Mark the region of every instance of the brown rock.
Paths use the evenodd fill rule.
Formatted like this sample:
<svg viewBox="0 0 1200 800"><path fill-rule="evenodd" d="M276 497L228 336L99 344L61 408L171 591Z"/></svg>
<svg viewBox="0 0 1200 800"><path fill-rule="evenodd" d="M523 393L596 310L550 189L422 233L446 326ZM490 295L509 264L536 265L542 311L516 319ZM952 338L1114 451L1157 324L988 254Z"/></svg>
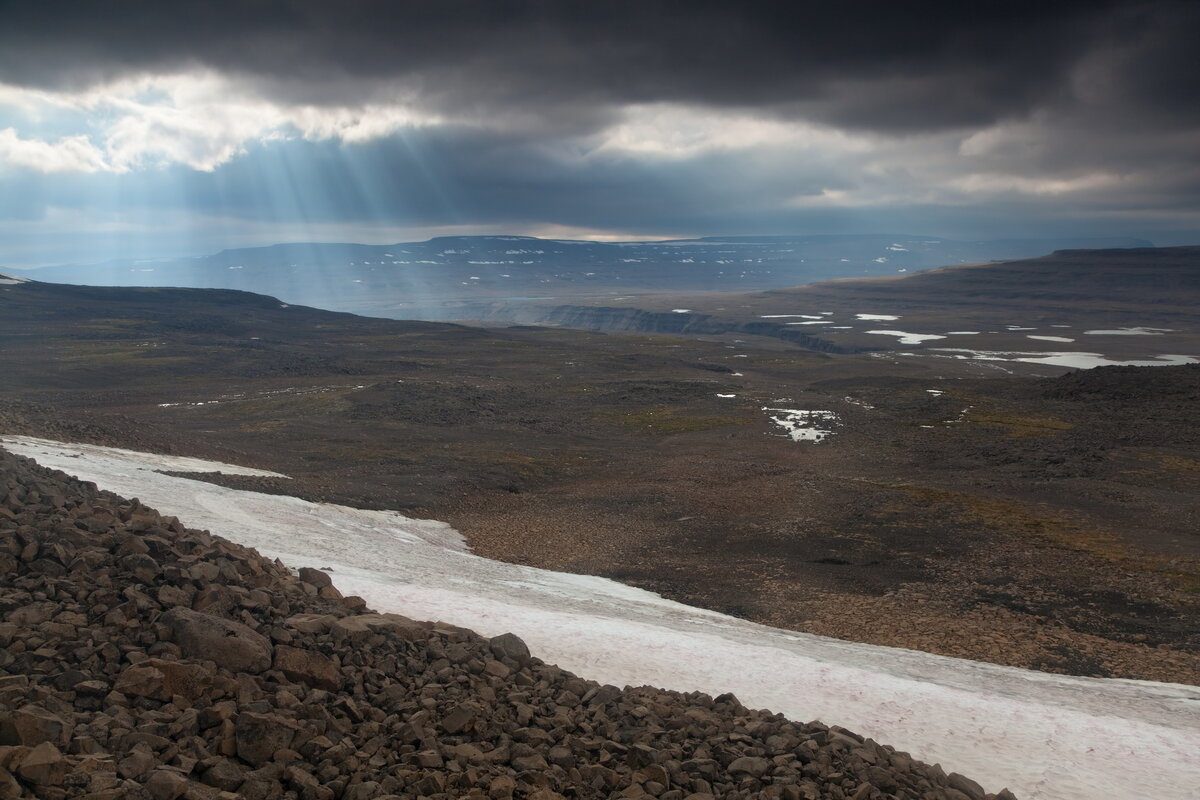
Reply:
<svg viewBox="0 0 1200 800"><path fill-rule="evenodd" d="M146 781L144 788L153 800L176 800L184 794L190 783L182 774L170 769L161 768L155 770Z"/></svg>
<svg viewBox="0 0 1200 800"><path fill-rule="evenodd" d="M447 733L456 734L461 732L468 728L473 721L475 716L473 710L467 706L459 705L446 714L441 720L441 726Z"/></svg>
<svg viewBox="0 0 1200 800"><path fill-rule="evenodd" d="M220 759L217 763L205 770L201 777L202 783L224 791L236 791L245 780L245 771L230 759Z"/></svg>
<svg viewBox="0 0 1200 800"><path fill-rule="evenodd" d="M950 786L966 795L973 800L984 800L986 794L980 785L976 782L958 773L948 773L947 780Z"/></svg>
<svg viewBox="0 0 1200 800"><path fill-rule="evenodd" d="M269 640L246 626L229 620L176 606L160 616L159 622L169 628L171 641L178 645L185 656L192 658L211 660L230 671L258 673L271 667L272 651Z"/></svg>
<svg viewBox="0 0 1200 800"><path fill-rule="evenodd" d="M342 678L338 665L330 658L317 652L284 645L277 645L274 649L274 668L280 671L291 680L329 691L335 691L341 688Z"/></svg>
<svg viewBox="0 0 1200 800"><path fill-rule="evenodd" d="M760 778L768 772L771 766L770 762L764 758L748 756L744 756L736 759L729 764L727 770L731 775L738 774L746 774L756 778Z"/></svg>
<svg viewBox="0 0 1200 800"><path fill-rule="evenodd" d="M37 704L28 704L15 711L7 721L0 722L0 744L18 744L32 747L48 741L60 748L65 748L69 743L74 727L73 720L56 714Z"/></svg>
<svg viewBox="0 0 1200 800"><path fill-rule="evenodd" d="M522 666L528 665L531 657L529 649L522 639L511 633L504 633L489 640L489 645L497 660L506 658Z"/></svg>
<svg viewBox="0 0 1200 800"><path fill-rule="evenodd" d="M18 775L25 781L41 786L56 786L62 783L68 768L67 762L61 751L47 740L39 744L26 754L17 770Z"/></svg>
<svg viewBox="0 0 1200 800"><path fill-rule="evenodd" d="M493 800L506 800L511 797L516 789L516 782L511 776L505 775L501 775L492 779L489 786L489 797Z"/></svg>
<svg viewBox="0 0 1200 800"><path fill-rule="evenodd" d="M240 713L234 726L235 731L236 753L239 758L257 767L270 762L276 751L289 748L294 738L295 730L290 722L281 716L249 712Z"/></svg>
<svg viewBox="0 0 1200 800"><path fill-rule="evenodd" d="M327 573L321 570L308 567L301 567L298 571L299 579L319 589L322 587L332 586L332 579Z"/></svg>

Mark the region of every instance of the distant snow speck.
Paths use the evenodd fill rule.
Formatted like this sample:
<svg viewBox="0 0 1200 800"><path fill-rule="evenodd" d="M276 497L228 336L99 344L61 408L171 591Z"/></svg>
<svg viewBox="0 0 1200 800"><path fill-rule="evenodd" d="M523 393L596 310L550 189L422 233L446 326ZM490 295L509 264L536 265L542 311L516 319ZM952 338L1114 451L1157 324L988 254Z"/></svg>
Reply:
<svg viewBox="0 0 1200 800"><path fill-rule="evenodd" d="M832 434L832 428L840 423L838 415L832 411L822 410L808 410L762 407L772 422L784 429L786 435L795 442L806 441L818 443Z"/></svg>
<svg viewBox="0 0 1200 800"><path fill-rule="evenodd" d="M719 393L715 395L719 398L727 399L734 398L738 395L734 394L727 394Z"/></svg>
<svg viewBox="0 0 1200 800"><path fill-rule="evenodd" d="M1037 340L1064 343L1070 343L1076 341L1075 339L1066 337L1047 335L1027 335L1026 338Z"/></svg>
<svg viewBox="0 0 1200 800"><path fill-rule="evenodd" d="M737 372L733 372L735 373L731 373L731 376L738 377L744 377L743 373Z"/></svg>
<svg viewBox="0 0 1200 800"><path fill-rule="evenodd" d="M1084 331L1084 334L1091 335L1161 335L1167 332L1173 332L1174 329L1157 328L1147 327L1124 327L1116 329L1088 330Z"/></svg>
<svg viewBox="0 0 1200 800"><path fill-rule="evenodd" d="M833 321L827 320L808 320L810 321L796 322L790 322L784 324L793 326L798 325L831 325Z"/></svg>
<svg viewBox="0 0 1200 800"><path fill-rule="evenodd" d="M1019 331L1036 330L1036 327L1026 327L1013 325L1009 325L1005 327L1009 331Z"/></svg>
<svg viewBox="0 0 1200 800"><path fill-rule="evenodd" d="M946 335L977 335L981 332L977 331L949 331Z"/></svg>
<svg viewBox="0 0 1200 800"><path fill-rule="evenodd" d="M682 309L672 309L672 313L684 314L685 313L691 313L691 309L684 309L680 308Z"/></svg>
<svg viewBox="0 0 1200 800"><path fill-rule="evenodd" d="M858 313L860 314L855 314L856 318L862 321L895 321L901 318L895 315L871 314Z"/></svg>
<svg viewBox="0 0 1200 800"><path fill-rule="evenodd" d="M911 333L901 331L889 330L872 330L865 333L876 335L886 335L899 337L899 342L903 344L921 344L923 341L947 338L943 335Z"/></svg>
<svg viewBox="0 0 1200 800"><path fill-rule="evenodd" d="M945 393L943 390L933 389L927 389L926 392L932 395L936 396L940 396Z"/></svg>
<svg viewBox="0 0 1200 800"><path fill-rule="evenodd" d="M888 259L885 257L878 257L872 260L874 261L874 262L882 264L887 262Z"/></svg>
<svg viewBox="0 0 1200 800"><path fill-rule="evenodd" d="M773 315L760 315L760 318L767 319L792 318L812 319L813 320L820 319L822 315L792 314L777 314Z"/></svg>

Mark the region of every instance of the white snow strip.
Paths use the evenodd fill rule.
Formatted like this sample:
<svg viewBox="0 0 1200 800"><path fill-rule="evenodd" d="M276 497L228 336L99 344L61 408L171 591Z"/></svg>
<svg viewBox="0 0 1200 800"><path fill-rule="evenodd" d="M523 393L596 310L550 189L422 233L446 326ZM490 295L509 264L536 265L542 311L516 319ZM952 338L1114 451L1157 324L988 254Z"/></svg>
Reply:
<svg viewBox="0 0 1200 800"><path fill-rule="evenodd" d="M793 318L797 318L817 320L822 318L822 315L792 314L778 314L774 315L760 315L760 318L767 319Z"/></svg>
<svg viewBox="0 0 1200 800"><path fill-rule="evenodd" d="M1171 366L1200 363L1200 359L1191 356L1166 354L1154 356L1149 360L1136 360L1120 361L1107 358L1101 354L1084 352L1030 352L980 351L961 348L930 348L935 351L969 354L966 357L976 360L993 361L1012 361L1059 366L1081 369L1087 369L1102 366Z"/></svg>
<svg viewBox="0 0 1200 800"><path fill-rule="evenodd" d="M811 321L795 322L784 323L789 326L806 325L832 325L832 320L809 320Z"/></svg>
<svg viewBox="0 0 1200 800"><path fill-rule="evenodd" d="M919 344L927 340L945 339L946 335L928 334L922 334L891 330L873 330L865 332L868 334L881 335L886 335L899 337L899 342L903 344Z"/></svg>
<svg viewBox="0 0 1200 800"><path fill-rule="evenodd" d="M726 399L734 398L738 395L734 394L726 394L718 393L715 397Z"/></svg>
<svg viewBox="0 0 1200 800"><path fill-rule="evenodd" d="M682 309L672 309L672 313L677 313L681 314L685 313L689 313L692 311L689 309L684 309L680 308Z"/></svg>
<svg viewBox="0 0 1200 800"><path fill-rule="evenodd" d="M786 435L796 442L805 441L819 443L833 433L832 427L841 423L838 415L832 411L820 410L804 410L768 407L763 407L763 411L767 412L772 422L784 429Z"/></svg>
<svg viewBox="0 0 1200 800"><path fill-rule="evenodd" d="M775 629L668 601L654 594L595 577L563 574L485 560L467 552L460 535L443 523L231 489L157 473L156 469L231 471L230 465L6 436L0 440L9 449L151 506L294 566L327 567L341 592L363 596L373 608L421 619L439 619L492 635L513 630L541 657L584 676L618 685L648 684L688 691L733 692L748 706L770 708L798 720L818 719L841 725L978 780L990 792L1007 786L1023 800L1193 800L1200 781L1200 688L1171 684L1060 676L831 639Z"/></svg>
<svg viewBox="0 0 1200 800"><path fill-rule="evenodd" d="M981 332L977 331L949 331L946 335L977 335Z"/></svg>
<svg viewBox="0 0 1200 800"><path fill-rule="evenodd" d="M855 314L856 318L862 321L895 321L901 318L899 316L878 314L861 314Z"/></svg>
<svg viewBox="0 0 1200 800"><path fill-rule="evenodd" d="M46 452L52 453L57 461L52 465L39 460L45 466L50 466L72 472L60 463L70 465L72 459L77 459L81 463L89 463L99 459L108 459L107 464L126 464L125 471L120 477L127 478L130 469L140 473L157 470L164 471L210 473L220 473L231 475L261 477L290 478L284 474L213 461L187 457L151 454L128 450L85 444L68 444L31 437L0 435L0 444L12 452L35 458L39 448L46 448Z"/></svg>
<svg viewBox="0 0 1200 800"><path fill-rule="evenodd" d="M1064 343L1070 343L1076 341L1074 338L1049 335L1028 335L1027 333L1026 338L1037 340Z"/></svg>
<svg viewBox="0 0 1200 800"><path fill-rule="evenodd" d="M29 282L28 279L19 278L2 273L0 273L0 285L17 285L22 283Z"/></svg>
<svg viewBox="0 0 1200 800"><path fill-rule="evenodd" d="M1123 327L1123 328L1103 330L1085 330L1083 333L1087 335L1161 335L1167 332L1173 332L1174 329L1143 327Z"/></svg>

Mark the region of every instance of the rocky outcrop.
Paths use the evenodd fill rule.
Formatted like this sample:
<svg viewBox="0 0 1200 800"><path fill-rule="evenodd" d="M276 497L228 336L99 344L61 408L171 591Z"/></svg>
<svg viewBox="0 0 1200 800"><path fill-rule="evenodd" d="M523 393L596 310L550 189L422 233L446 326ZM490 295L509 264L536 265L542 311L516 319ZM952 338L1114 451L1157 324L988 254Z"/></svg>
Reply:
<svg viewBox="0 0 1200 800"><path fill-rule="evenodd" d="M305 570L299 576L255 553L147 509L0 451L0 784L0 797L166 800L364 800L405 797L553 800L604 797L708 800L717 797L985 800L979 785L845 730L746 709L733 697L597 685L539 661L512 633L487 639L459 627L370 612L359 598L342 598L322 572Z"/></svg>

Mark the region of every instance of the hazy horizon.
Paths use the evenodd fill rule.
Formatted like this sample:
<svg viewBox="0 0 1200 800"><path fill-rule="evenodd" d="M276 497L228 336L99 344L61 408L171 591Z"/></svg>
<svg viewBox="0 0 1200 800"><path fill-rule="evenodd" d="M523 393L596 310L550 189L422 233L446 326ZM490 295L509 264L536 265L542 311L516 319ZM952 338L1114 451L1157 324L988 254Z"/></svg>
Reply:
<svg viewBox="0 0 1200 800"><path fill-rule="evenodd" d="M366 0L335 6L310 0L248 4L119 0L113 3L6 4L0 11L0 265L23 266L180 256L293 241L393 243L447 235L518 235L591 240L650 240L722 235L907 233L963 240L1130 236L1168 245L1200 243L1200 94L1190 52L1200 30L1200 5L1168 1L904 5L874 2L782 9L772 3L608 3L598 6L536 2L416 4Z"/></svg>

